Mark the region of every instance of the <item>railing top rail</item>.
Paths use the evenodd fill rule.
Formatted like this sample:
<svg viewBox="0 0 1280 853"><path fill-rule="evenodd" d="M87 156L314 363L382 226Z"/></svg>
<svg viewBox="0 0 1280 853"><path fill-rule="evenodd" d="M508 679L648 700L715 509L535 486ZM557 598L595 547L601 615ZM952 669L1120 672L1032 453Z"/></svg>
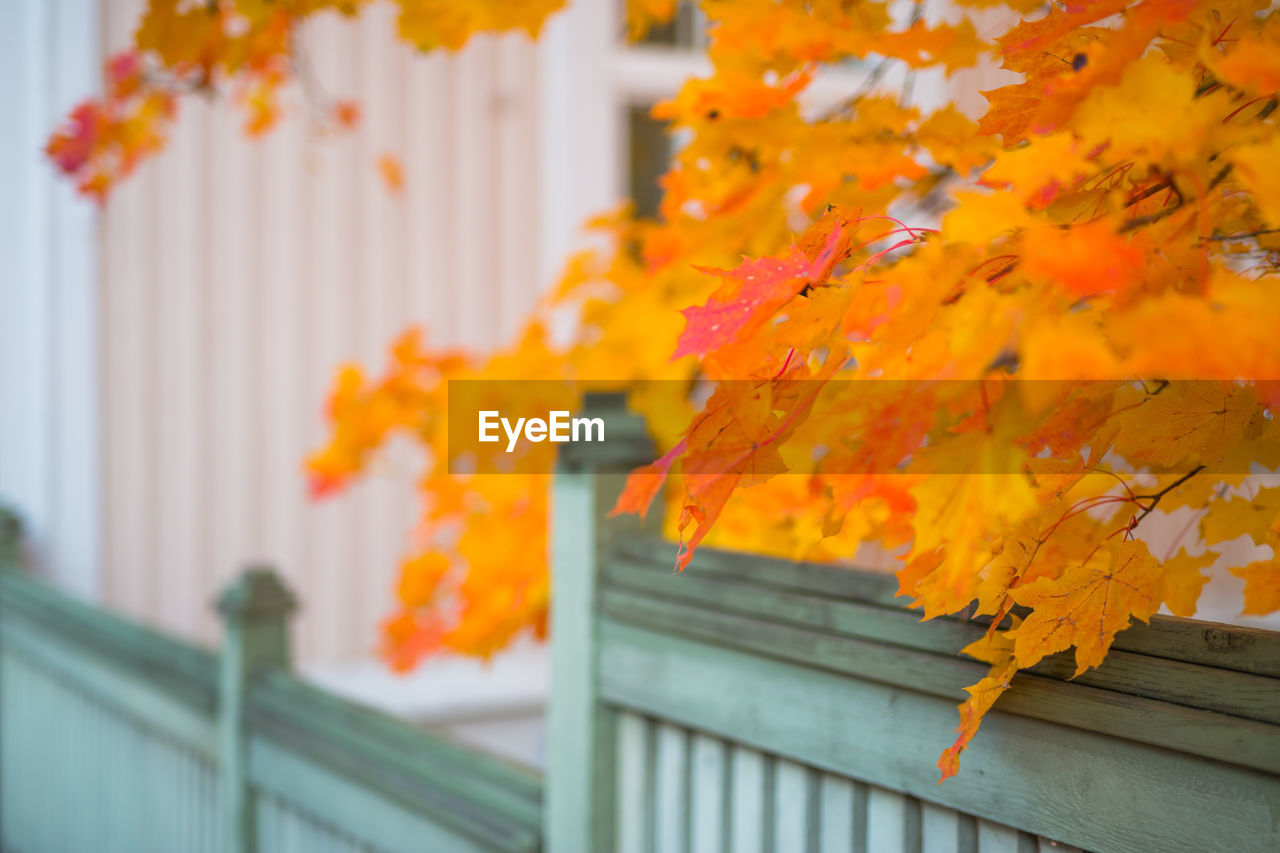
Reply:
<svg viewBox="0 0 1280 853"><path fill-rule="evenodd" d="M834 601L850 601L901 612L922 623L917 628L927 631L930 624L968 626L954 636L973 640L990 624L990 617L960 615L923 622L919 611L911 608L907 599L897 595L897 582L893 574L861 568L855 564L798 562L769 556L727 550L708 546L700 548L685 575L710 581L750 584L785 595L789 593L824 597ZM1137 623L1117 634L1112 647L1117 650L1280 679L1280 632L1260 628L1155 614L1148 624ZM650 532L623 532L611 540L608 559L646 565L669 575L677 545Z"/></svg>
<svg viewBox="0 0 1280 853"><path fill-rule="evenodd" d="M246 706L246 721L250 737L265 737L334 770L430 819L499 849L525 849L540 836L542 787L539 773L464 746L373 709L360 706L305 683L285 672L270 672L250 686Z"/></svg>
<svg viewBox="0 0 1280 853"><path fill-rule="evenodd" d="M55 632L59 639L69 641L95 657L109 659L113 665L133 671L141 678L164 683L178 692L186 699L212 712L217 696L217 659L214 653L81 601L50 587L22 571L13 560L0 555L0 611L8 618L16 617L47 631Z"/></svg>

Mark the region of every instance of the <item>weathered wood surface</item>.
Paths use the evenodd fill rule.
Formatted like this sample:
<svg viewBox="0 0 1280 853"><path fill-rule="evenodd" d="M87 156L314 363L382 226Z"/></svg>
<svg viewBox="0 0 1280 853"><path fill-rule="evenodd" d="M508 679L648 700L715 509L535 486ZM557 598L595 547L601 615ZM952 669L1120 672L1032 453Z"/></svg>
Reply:
<svg viewBox="0 0 1280 853"><path fill-rule="evenodd" d="M884 593L891 579L835 567L798 567L797 574L811 581L802 587L781 588L771 583L785 563L740 555L737 571L726 571L724 553L708 553L710 568L696 565L674 577L667 562L670 544L628 540L606 562L601 611L611 618L682 636L703 639L764 655L892 684L910 685L913 690L957 701L963 698L962 688L986 674L984 664L958 655L958 650L982 634L984 625L944 619L926 622ZM1280 638L1270 632L1156 618L1159 655L1127 650L1113 651L1101 668L1067 681L1074 668L1069 656L1059 655L1014 680L1015 687L1001 701L1002 710L1280 774L1280 678L1266 674L1280 657ZM1221 665L1206 663L1205 636L1218 636L1222 648L1235 648L1238 659L1223 659L1227 652L1215 652ZM1144 642L1148 648L1158 645L1150 636Z"/></svg>
<svg viewBox="0 0 1280 853"><path fill-rule="evenodd" d="M724 635L719 642L696 640L607 618L601 628L601 692L610 703L831 773L868 782L967 814L1089 849L1131 851L1177 849L1263 851L1280 848L1280 835L1273 818L1280 806L1280 777L1160 747L1009 713L993 712L964 758L960 775L939 787L934 761L957 723L954 701L915 691L909 675L897 686L744 650L738 636Z"/></svg>
<svg viewBox="0 0 1280 853"><path fill-rule="evenodd" d="M1280 634L1263 629L1218 624L1176 617L1156 616L1149 625L1136 624L1116 636L1114 649L1234 671L1280 677ZM809 593L828 600L845 600L903 611L918 621L918 614L912 614L896 594L897 580L889 575L836 566L796 562L711 548L700 548L691 567L699 576L738 580L780 592ZM617 542L616 555L623 560L631 559L670 577L676 544L651 537L631 537ZM926 631L934 624L946 624L948 620L935 620L923 626ZM985 627L982 619L975 619L972 624ZM693 576L688 571L679 578Z"/></svg>

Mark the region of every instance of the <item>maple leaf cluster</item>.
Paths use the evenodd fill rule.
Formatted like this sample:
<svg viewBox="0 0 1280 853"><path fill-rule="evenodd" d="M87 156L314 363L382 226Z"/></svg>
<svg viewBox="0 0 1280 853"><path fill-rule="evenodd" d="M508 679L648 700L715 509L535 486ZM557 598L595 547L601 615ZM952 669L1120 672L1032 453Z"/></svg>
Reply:
<svg viewBox="0 0 1280 853"><path fill-rule="evenodd" d="M714 72L654 109L688 140L673 157L656 219L616 211L595 221L615 248L577 255L514 343L488 358L425 349L415 334L398 342L386 375L370 381L352 367L340 375L331 404L332 439L308 461L317 491L334 491L362 473L392 435L409 435L427 450L422 517L386 631L387 657L402 668L442 649L487 656L521 634L546 632L545 477L451 475L444 465L444 383L451 379L568 379L576 389L623 388L650 423L663 457L632 475L615 510L643 513L658 499L682 569L705 542L817 560L850 560L869 542L894 556L900 591L930 618L956 614L989 620L987 635L964 651L992 666L961 706L957 741L938 759L943 779L958 771L960 756L1017 672L1073 650L1077 674L1102 663L1117 632L1161 610L1192 616L1212 566L1242 580L1245 614L1280 610L1280 482L1264 473L1280 468L1280 300L1275 299L1280 255L1280 133L1280 20L1267 3L1231 0L1078 0L1061 6L1023 0L957 2L944 14L895 18L886 2L703 0ZM942 77L993 59L1009 74L977 122L951 105L925 110L884 84L892 68ZM813 78L827 64L867 67L868 85L821 113L806 100ZM673 4L633 2L630 29L639 33ZM552 344L548 329L567 313L578 319L572 340ZM1183 515L1177 535L1155 536L1155 518Z"/></svg>
<svg viewBox="0 0 1280 853"><path fill-rule="evenodd" d="M140 56L134 50L118 54L107 63L105 71L105 96L101 99L87 99L76 106L48 141L45 152L58 169L75 180L78 191L103 203L114 183L131 172L144 157L163 148L165 131L176 112L176 100L168 89L147 86Z"/></svg>
<svg viewBox="0 0 1280 853"><path fill-rule="evenodd" d="M244 131L254 137L273 129L283 112L283 93L290 82L299 82L321 126L334 130L353 128L361 118L358 103L326 96L308 73L299 31L308 18L326 12L352 16L371 0L150 0L134 35L134 45L105 62L103 92L76 105L44 149L56 167L75 180L79 191L104 203L114 185L129 175L140 162L159 151L182 98L194 94L231 96L243 115ZM535 37L548 14L563 5L564 0L470 0L397 0L399 36L420 50L461 48L476 32L520 29ZM403 183L398 160L384 154L377 166L391 191L398 191Z"/></svg>

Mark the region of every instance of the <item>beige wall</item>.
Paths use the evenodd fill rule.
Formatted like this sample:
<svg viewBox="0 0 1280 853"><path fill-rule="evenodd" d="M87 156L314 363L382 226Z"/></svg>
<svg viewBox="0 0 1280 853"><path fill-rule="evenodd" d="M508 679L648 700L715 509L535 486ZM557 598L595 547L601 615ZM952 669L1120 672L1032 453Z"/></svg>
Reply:
<svg viewBox="0 0 1280 853"><path fill-rule="evenodd" d="M356 132L326 138L314 128L296 91L284 126L262 141L247 141L226 105L186 102L170 148L117 191L101 220L101 325L103 598L133 616L208 642L216 635L208 603L230 574L251 559L277 564L304 598L296 637L305 660L338 660L363 654L376 642L376 623L389 607L395 564L414 512L409 468L391 468L344 497L317 505L307 500L300 460L325 434L320 412L333 370L344 359L379 366L390 338L412 322L426 323L435 341L485 347L511 333L536 298L537 56L525 36L480 39L460 55L418 56L396 42L389 8L376 3L357 21L332 17L308 27L303 44L326 92L362 101L365 115ZM106 52L127 44L140 4L101 0ZM389 193L373 164L384 150L400 156L407 176L403 194Z"/></svg>

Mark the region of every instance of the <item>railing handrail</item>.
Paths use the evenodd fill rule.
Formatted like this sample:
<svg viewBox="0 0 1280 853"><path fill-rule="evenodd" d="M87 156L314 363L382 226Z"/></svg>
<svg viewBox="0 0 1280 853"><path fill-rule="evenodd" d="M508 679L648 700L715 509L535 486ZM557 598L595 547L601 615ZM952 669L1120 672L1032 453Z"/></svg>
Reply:
<svg viewBox="0 0 1280 853"><path fill-rule="evenodd" d="M921 624L920 611L911 608L907 599L897 595L897 579L890 573L861 568L853 563L824 563L797 561L703 545L697 553L697 574L720 577L728 574L785 592L824 595L834 600L850 600L912 615L923 628L932 623L965 625L985 630L991 621L989 616L942 616ZM1147 624L1136 623L1117 634L1111 647L1116 651L1129 652L1216 668L1280 678L1280 631L1190 618L1155 614ZM622 534L611 545L611 556L641 562L669 575L677 543L657 537L651 533ZM1054 669L1067 653L1060 653L1042 669Z"/></svg>

